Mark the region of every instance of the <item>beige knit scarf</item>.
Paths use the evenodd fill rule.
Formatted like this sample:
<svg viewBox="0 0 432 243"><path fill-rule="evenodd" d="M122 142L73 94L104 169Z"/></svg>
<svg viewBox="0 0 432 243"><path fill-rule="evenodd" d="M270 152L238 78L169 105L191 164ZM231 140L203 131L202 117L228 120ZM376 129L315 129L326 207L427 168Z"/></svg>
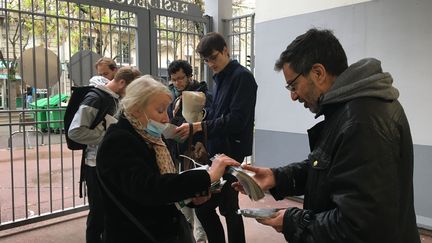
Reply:
<svg viewBox="0 0 432 243"><path fill-rule="evenodd" d="M137 132L141 135L143 139L151 145L155 151L156 155L156 160L159 170L161 174L174 173L178 173L175 167L168 149L166 145L163 141L161 137L156 137L152 136L145 131L145 128L140 121L131 115L126 112L123 113L127 119L132 125Z"/></svg>

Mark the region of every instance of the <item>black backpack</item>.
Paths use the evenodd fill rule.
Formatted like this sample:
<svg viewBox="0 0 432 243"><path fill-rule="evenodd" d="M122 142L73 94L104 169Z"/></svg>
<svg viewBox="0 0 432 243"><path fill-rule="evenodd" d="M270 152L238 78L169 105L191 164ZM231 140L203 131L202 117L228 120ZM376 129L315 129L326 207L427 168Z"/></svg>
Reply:
<svg viewBox="0 0 432 243"><path fill-rule="evenodd" d="M69 138L68 133L71 123L74 117L86 95L90 92L96 93L99 97L103 98L107 97L106 96L103 91L93 86L84 86L80 87L72 87L72 94L69 100L64 116L64 122L65 134L67 146L70 150L83 150L88 146L77 142ZM95 128L104 118L108 110L108 106L104 106L104 109L100 109L97 114L95 119L89 128L91 129Z"/></svg>

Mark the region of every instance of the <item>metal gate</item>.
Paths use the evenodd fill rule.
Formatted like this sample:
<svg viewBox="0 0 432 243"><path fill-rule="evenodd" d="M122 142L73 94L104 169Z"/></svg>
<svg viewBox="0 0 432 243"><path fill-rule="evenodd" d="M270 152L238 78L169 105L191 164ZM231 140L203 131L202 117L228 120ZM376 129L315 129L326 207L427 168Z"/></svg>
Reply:
<svg viewBox="0 0 432 243"><path fill-rule="evenodd" d="M228 19L223 19L223 23L224 33L227 39L227 44L231 52L231 58L239 61L239 63L248 68L253 72L254 72L255 57L254 52L254 25L255 14L251 14Z"/></svg>
<svg viewBox="0 0 432 243"><path fill-rule="evenodd" d="M87 199L78 197L78 187L81 152L68 150L65 142L63 126L63 115L71 86L86 84L89 76L95 74L93 64L99 56L111 57L120 65L135 65L144 73L155 75L167 80L166 68L170 61L177 59L186 59L193 65L196 78L203 80L207 72L203 63L195 53L195 48L201 35L209 31L209 18L203 18L199 6L184 1L166 0L141 1L135 0L96 0L90 1L76 0L0 0L0 188L0 230L5 229L87 209Z"/></svg>

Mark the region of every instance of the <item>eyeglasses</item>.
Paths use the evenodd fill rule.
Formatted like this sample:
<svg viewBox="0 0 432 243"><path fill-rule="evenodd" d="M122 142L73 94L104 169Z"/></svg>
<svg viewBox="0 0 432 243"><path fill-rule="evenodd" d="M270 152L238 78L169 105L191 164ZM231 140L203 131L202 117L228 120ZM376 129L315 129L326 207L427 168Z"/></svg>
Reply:
<svg viewBox="0 0 432 243"><path fill-rule="evenodd" d="M294 79L285 86L285 88L291 92L295 92L296 90L295 86L294 85L295 81L301 76L301 73L299 73Z"/></svg>
<svg viewBox="0 0 432 243"><path fill-rule="evenodd" d="M171 78L172 83L173 82L177 82L185 80L186 76L185 74L184 76L182 76L175 78Z"/></svg>
<svg viewBox="0 0 432 243"><path fill-rule="evenodd" d="M207 57L205 57L203 58L204 62L208 63L210 60L210 62L214 62L217 58L220 53L219 50L218 52L214 54Z"/></svg>

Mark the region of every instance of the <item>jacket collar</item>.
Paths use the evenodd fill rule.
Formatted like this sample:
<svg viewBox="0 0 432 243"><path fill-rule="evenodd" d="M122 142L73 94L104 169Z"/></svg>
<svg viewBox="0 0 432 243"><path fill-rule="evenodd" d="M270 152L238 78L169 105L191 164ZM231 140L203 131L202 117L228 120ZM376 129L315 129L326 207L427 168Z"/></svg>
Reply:
<svg viewBox="0 0 432 243"><path fill-rule="evenodd" d="M231 60L225 67L222 71L217 74L213 75L213 78L218 85L218 82L222 80L223 80L228 76L229 76L234 72L235 68L239 66L240 65L237 60Z"/></svg>

